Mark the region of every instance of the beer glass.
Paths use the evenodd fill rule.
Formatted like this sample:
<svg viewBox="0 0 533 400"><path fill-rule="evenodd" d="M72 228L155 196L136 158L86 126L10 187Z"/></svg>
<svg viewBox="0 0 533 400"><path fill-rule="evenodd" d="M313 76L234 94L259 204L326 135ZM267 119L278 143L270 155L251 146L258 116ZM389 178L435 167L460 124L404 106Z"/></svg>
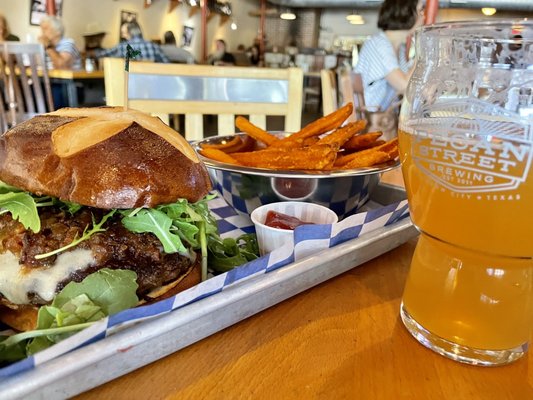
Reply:
<svg viewBox="0 0 533 400"><path fill-rule="evenodd" d="M400 115L399 128L400 155L412 220L421 233L412 261L401 305L401 318L410 333L426 347L457 361L478 365L502 365L520 358L527 349L533 323L533 172L532 162L533 130L533 20L483 21L438 24L420 28L416 36L416 66L406 92Z"/></svg>

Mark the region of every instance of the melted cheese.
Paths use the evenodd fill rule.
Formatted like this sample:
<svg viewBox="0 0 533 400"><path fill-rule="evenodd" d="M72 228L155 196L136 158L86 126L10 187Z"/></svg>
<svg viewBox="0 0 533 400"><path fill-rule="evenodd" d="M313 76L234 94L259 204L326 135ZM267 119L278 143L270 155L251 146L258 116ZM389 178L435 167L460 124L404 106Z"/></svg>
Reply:
<svg viewBox="0 0 533 400"><path fill-rule="evenodd" d="M95 263L95 260L91 251L86 249L78 249L63 253L58 256L54 265L48 268L33 268L21 269L18 257L8 251L0 255L0 293L11 302L15 304L29 304L28 293L35 293L45 301L52 301L55 294L57 285L77 270L82 270Z"/></svg>

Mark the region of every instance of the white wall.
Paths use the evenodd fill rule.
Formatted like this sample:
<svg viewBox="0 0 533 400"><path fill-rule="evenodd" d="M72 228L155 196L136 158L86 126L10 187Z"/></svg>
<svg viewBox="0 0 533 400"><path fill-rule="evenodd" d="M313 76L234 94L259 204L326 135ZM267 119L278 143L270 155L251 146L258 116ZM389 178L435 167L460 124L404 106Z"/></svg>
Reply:
<svg viewBox="0 0 533 400"><path fill-rule="evenodd" d="M107 34L103 41L103 47L112 47L119 41L120 10L137 12L139 21L146 39L162 39L163 33L172 29L179 43L184 25L192 26L195 30L191 47L193 53L198 60L201 55L201 38L200 23L201 13L199 9L193 10L185 4L178 5L172 12L168 14L169 0L153 0L151 7L144 9L144 0L63 0L63 18L66 36L73 38L80 49L84 49L84 42L83 35L90 25L99 24ZM212 43L215 38L222 38L226 40L231 51L235 50L238 44L242 43L247 47L251 45L259 27L259 18L248 17L248 12L258 7L258 0L238 0L233 2L233 17L239 28L235 31L230 29L230 21L222 25L220 16L216 15L209 20L208 27L208 44ZM22 41L35 41L40 33L39 27L29 25L30 0L0 0L0 10L6 17L14 34L20 37Z"/></svg>

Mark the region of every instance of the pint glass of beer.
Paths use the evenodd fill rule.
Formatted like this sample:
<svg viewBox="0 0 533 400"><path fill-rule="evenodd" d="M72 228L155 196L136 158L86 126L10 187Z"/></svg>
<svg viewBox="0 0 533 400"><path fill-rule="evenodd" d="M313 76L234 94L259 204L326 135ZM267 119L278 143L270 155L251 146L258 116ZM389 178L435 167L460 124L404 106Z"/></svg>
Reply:
<svg viewBox="0 0 533 400"><path fill-rule="evenodd" d="M421 233L413 258L401 305L401 318L412 335L425 346L454 360L477 365L502 365L520 358L527 349L533 324L533 20L513 20L438 24L420 28L416 37L416 65L402 105L399 126L400 154L412 220Z"/></svg>

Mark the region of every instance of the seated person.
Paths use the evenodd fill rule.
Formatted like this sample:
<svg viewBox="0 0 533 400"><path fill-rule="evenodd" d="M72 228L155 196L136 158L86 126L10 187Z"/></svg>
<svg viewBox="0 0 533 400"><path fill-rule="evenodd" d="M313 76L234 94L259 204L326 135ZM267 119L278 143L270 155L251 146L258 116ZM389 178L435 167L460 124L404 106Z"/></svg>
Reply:
<svg viewBox="0 0 533 400"><path fill-rule="evenodd" d="M46 49L47 69L63 69L76 70L81 69L81 56L72 38L64 38L64 26L59 18L51 16L45 16L40 23L41 31L41 35L38 39Z"/></svg>
<svg viewBox="0 0 533 400"><path fill-rule="evenodd" d="M195 60L192 54L188 51L183 48L177 47L175 37L172 31L168 31L164 33L164 43L161 47L162 51L168 58L171 62L175 63L179 63L194 64Z"/></svg>
<svg viewBox="0 0 533 400"><path fill-rule="evenodd" d="M141 51L141 54L135 59L157 62L168 63L169 61L168 57L164 54L160 46L150 41L144 39L139 25L135 20L122 25L121 30L121 36L126 39L114 47L109 49L101 49L95 50L94 54L96 58L111 57L117 57L124 58L126 54L128 44L135 49Z"/></svg>
<svg viewBox="0 0 533 400"><path fill-rule="evenodd" d="M235 65L235 57L230 53L226 52L226 45L225 41L221 39L217 39L215 43L215 52L211 54L208 58L207 63L213 65Z"/></svg>

